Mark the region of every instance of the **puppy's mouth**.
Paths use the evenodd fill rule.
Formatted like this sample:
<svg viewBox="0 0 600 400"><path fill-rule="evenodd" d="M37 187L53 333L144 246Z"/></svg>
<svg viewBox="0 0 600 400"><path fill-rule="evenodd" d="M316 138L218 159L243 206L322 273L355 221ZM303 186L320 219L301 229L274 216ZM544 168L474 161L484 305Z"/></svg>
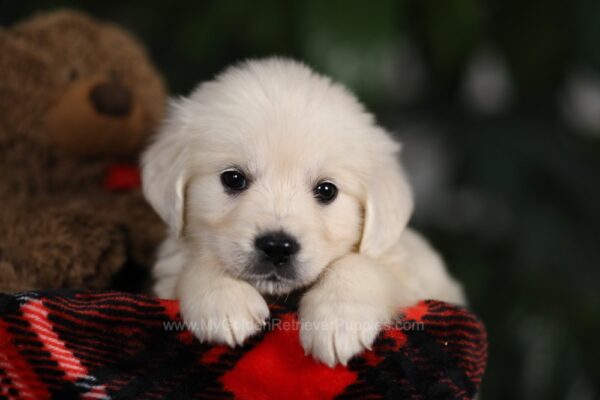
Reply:
<svg viewBox="0 0 600 400"><path fill-rule="evenodd" d="M241 278L249 283L262 293L271 294L286 294L303 285L302 282L298 279L287 277L276 271L260 274L246 273L243 274L239 277Z"/></svg>
<svg viewBox="0 0 600 400"><path fill-rule="evenodd" d="M249 274L243 277L246 278L244 279L251 281L255 281L278 282L284 282L293 283L295 280L282 276L275 272L271 272L273 273L258 275Z"/></svg>

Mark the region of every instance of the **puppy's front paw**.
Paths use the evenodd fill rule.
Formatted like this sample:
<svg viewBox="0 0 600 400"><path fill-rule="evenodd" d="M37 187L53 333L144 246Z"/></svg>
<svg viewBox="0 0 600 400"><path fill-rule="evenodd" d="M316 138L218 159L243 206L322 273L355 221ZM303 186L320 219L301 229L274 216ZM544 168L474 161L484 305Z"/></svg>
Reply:
<svg viewBox="0 0 600 400"><path fill-rule="evenodd" d="M370 349L372 344L386 319L382 310L372 305L350 301L346 302L325 302L319 303L310 298L304 298L300 311L301 326L300 335L301 343L307 355L311 355L316 359L332 367L339 363L346 365L349 360L366 349Z"/></svg>
<svg viewBox="0 0 600 400"><path fill-rule="evenodd" d="M243 344L246 339L256 333L265 325L265 321L269 316L269 310L263 297L248 283L232 279L228 279L206 293L199 293L190 298L182 297L181 302L181 310L182 316L189 328L201 342L226 344L232 347Z"/></svg>

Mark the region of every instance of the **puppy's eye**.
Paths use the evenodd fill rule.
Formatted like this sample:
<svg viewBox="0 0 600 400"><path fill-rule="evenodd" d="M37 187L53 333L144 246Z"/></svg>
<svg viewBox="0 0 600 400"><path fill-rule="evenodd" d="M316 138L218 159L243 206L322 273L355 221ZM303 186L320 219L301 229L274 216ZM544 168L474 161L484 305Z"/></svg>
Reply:
<svg viewBox="0 0 600 400"><path fill-rule="evenodd" d="M247 179L243 173L237 170L230 170L223 172L220 176L221 181L227 192L234 193L242 191L246 189L248 184Z"/></svg>
<svg viewBox="0 0 600 400"><path fill-rule="evenodd" d="M313 192L317 201L323 204L328 204L334 201L337 196L338 190L336 186L332 183L327 181L320 182L314 187Z"/></svg>

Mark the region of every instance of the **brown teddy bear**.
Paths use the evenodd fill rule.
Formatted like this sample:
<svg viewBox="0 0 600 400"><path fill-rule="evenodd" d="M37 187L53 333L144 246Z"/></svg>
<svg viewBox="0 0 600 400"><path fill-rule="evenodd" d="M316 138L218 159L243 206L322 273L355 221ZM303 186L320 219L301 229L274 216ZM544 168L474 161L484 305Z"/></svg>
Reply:
<svg viewBox="0 0 600 400"><path fill-rule="evenodd" d="M162 223L143 199L134 165L145 142L159 124L166 96L165 85L141 44L120 28L74 11L59 11L33 17L0 32L0 291L14 291L60 287L77 288L103 288L109 286L120 270L149 266L155 247L164 234Z"/></svg>

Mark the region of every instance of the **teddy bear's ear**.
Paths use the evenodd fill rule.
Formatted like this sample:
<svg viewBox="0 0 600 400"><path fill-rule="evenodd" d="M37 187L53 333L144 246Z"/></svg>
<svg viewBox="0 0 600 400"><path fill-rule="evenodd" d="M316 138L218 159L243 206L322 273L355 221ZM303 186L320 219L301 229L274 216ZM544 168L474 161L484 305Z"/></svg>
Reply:
<svg viewBox="0 0 600 400"><path fill-rule="evenodd" d="M161 129L142 156L141 162L142 166L142 178L144 195L155 210L167 224L174 235L180 236L184 228L186 172L187 149L189 145L183 125L182 120L178 114L177 102L172 102L169 112L169 116Z"/></svg>
<svg viewBox="0 0 600 400"><path fill-rule="evenodd" d="M29 129L27 122L32 120L32 115L41 115L46 103L39 98L45 94L42 89L48 84L43 76L47 76L46 70L49 63L45 51L36 48L26 40L18 35L13 34L10 30L2 30L0 36L0 113L2 122L6 131L14 134Z"/></svg>
<svg viewBox="0 0 600 400"><path fill-rule="evenodd" d="M40 41L48 38L48 34L56 34L64 37L65 30L71 30L88 31L97 22L88 15L71 9L61 9L52 12L36 14L14 25L10 31L23 37L34 38Z"/></svg>

